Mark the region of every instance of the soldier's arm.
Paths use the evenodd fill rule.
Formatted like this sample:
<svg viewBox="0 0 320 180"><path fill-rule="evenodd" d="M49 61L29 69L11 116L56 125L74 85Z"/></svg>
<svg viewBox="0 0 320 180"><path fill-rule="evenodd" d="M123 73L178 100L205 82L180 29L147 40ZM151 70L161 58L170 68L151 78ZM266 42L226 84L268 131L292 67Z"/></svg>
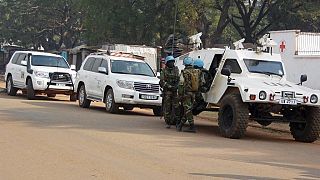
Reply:
<svg viewBox="0 0 320 180"><path fill-rule="evenodd" d="M159 83L161 88L164 88L164 83L165 85L164 78L164 73L162 70L160 73L160 83Z"/></svg>

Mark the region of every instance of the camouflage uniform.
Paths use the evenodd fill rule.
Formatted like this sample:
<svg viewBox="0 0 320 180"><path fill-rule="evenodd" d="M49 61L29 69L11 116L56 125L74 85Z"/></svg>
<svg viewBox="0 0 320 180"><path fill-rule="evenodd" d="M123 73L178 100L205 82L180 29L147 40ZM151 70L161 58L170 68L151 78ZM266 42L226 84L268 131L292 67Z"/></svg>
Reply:
<svg viewBox="0 0 320 180"><path fill-rule="evenodd" d="M163 90L163 110L165 121L168 125L175 125L177 120L179 120L179 110L178 112L179 106L179 101L177 92L179 80L179 70L176 66L172 68L165 67L161 72L160 77L160 85Z"/></svg>
<svg viewBox="0 0 320 180"><path fill-rule="evenodd" d="M188 75L188 71L195 69L191 66L186 66L184 70L182 71L181 76L179 87L179 98L180 98L183 111L182 113L181 122L183 124L187 121L192 127L194 124L194 123L192 111L195 98L195 92L190 91L191 87L188 86L191 86L189 77L186 76L187 73Z"/></svg>

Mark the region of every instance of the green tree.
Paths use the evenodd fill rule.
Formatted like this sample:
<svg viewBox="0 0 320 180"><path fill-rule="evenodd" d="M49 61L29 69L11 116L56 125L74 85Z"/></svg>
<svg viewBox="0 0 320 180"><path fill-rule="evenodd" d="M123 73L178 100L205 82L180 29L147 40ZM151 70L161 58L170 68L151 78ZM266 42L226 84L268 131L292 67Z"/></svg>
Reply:
<svg viewBox="0 0 320 180"><path fill-rule="evenodd" d="M41 45L46 50L59 50L63 44L67 48L71 48L80 42L81 32L83 31L82 18L82 14L76 0L58 0L54 1L46 0L2 0L0 5L3 12L1 15L1 31L5 33L5 36L0 39L7 42L25 46L26 47L30 47L39 48Z"/></svg>

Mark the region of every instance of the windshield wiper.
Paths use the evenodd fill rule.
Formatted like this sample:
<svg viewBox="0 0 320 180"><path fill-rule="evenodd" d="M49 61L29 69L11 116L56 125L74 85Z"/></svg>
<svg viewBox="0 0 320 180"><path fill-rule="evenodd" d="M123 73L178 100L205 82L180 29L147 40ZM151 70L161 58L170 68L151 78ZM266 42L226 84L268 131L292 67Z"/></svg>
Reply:
<svg viewBox="0 0 320 180"><path fill-rule="evenodd" d="M259 73L269 75L267 76L276 75L282 77L284 76L277 73L265 71L251 71L249 72L255 73Z"/></svg>

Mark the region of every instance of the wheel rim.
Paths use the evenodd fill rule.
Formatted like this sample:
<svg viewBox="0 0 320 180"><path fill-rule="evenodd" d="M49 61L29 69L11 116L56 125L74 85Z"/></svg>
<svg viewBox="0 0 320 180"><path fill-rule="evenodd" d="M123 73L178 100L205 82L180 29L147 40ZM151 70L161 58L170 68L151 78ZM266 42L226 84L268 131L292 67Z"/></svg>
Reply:
<svg viewBox="0 0 320 180"><path fill-rule="evenodd" d="M109 93L107 96L106 102L106 106L107 110L110 110L112 106L113 100L113 98L111 94Z"/></svg>
<svg viewBox="0 0 320 180"><path fill-rule="evenodd" d="M11 91L11 87L12 89L11 84L11 80L9 78L7 84L7 89L10 94Z"/></svg>
<svg viewBox="0 0 320 180"><path fill-rule="evenodd" d="M229 105L225 107L223 111L223 115L222 120L223 120L222 124L224 128L228 129L231 128L233 121L233 110L231 106Z"/></svg>
<svg viewBox="0 0 320 180"><path fill-rule="evenodd" d="M295 129L296 129L300 131L304 131L306 126L306 123L295 123Z"/></svg>
<svg viewBox="0 0 320 180"><path fill-rule="evenodd" d="M83 104L85 96L84 89L85 88L81 88L79 94L79 100L80 104Z"/></svg>

